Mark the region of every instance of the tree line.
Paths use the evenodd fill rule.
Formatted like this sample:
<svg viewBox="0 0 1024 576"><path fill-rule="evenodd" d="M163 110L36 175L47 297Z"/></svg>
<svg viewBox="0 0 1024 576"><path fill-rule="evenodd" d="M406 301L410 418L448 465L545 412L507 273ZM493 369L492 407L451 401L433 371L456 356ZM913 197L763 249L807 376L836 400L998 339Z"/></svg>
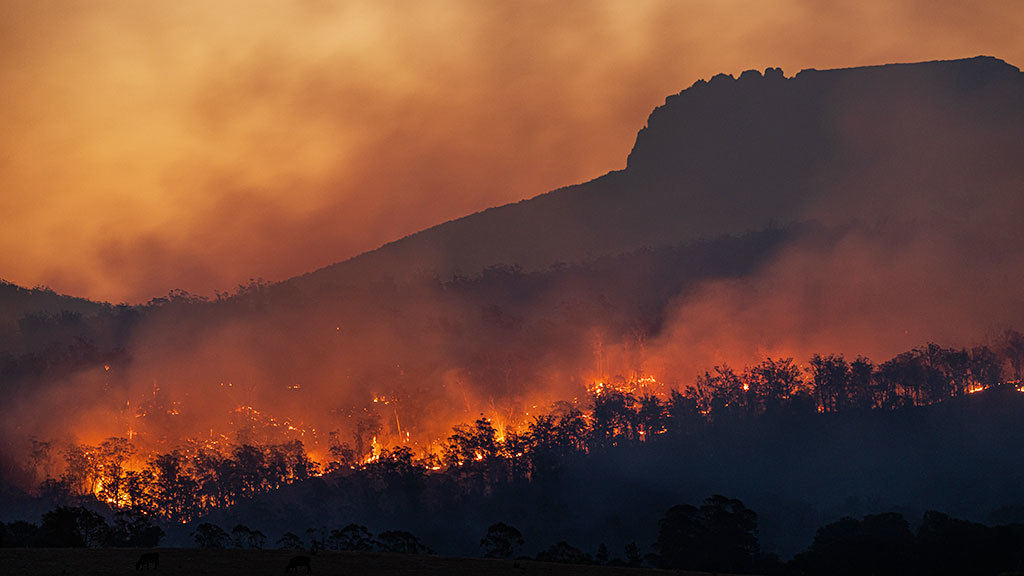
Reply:
<svg viewBox="0 0 1024 576"><path fill-rule="evenodd" d="M802 417L851 411L894 410L933 403L999 385L1018 386L1024 357L1024 335L1008 332L1001 347L947 348L932 344L909 351L878 365L861 356L850 362L841 355L814 355L803 369L790 358L767 358L740 371L720 365L697 378L689 388L662 396L635 393L624 387L595 387L586 403L560 402L519 429L509 426L502 433L483 415L473 423L455 426L439 451L420 455L406 444L382 449L370 456L358 430L356 448L332 433L327 456L322 463L312 460L300 439L278 444L216 444L194 440L168 452L150 454L136 470L131 466L137 449L127 438L111 437L96 446L72 444L62 448L63 470L58 476L51 473L54 443L33 441L31 457L36 473L47 477L40 485L41 495L64 507L98 499L114 507L185 523L250 498L323 474L341 478L370 496L392 488L414 500L426 493L463 494L486 493L495 487L555 477L559 468L571 459L617 448L676 441L723 423L777 415Z"/></svg>
<svg viewBox="0 0 1024 576"><path fill-rule="evenodd" d="M1024 523L990 526L957 518L935 511L926 511L915 531L901 514L892 512L865 516L861 518L845 517L819 528L810 547L787 562L761 551L758 542L758 515L736 499L714 494L699 505L680 504L669 508L657 522L657 538L646 554L634 541L624 546L622 555L614 554L601 542L593 555L562 540L544 548L533 557L538 561L615 566L644 566L695 571L799 576L872 574L877 576L993 574L1024 571ZM0 523L0 547L155 547L164 534L147 516L131 511L118 511L111 526L102 515L82 507L60 507L43 515L41 526L24 522ZM322 551L379 552L409 554L433 554L414 534L401 530L387 530L375 535L365 526L353 523L339 529L316 527L306 530L307 539L288 531L275 541L276 549ZM197 548L264 549L267 536L238 523L228 532L214 523L202 522L191 534ZM490 525L478 543L484 557L529 559L521 554L526 539L518 529L501 521Z"/></svg>
<svg viewBox="0 0 1024 576"><path fill-rule="evenodd" d="M310 458L301 441L264 445L241 444L222 447L193 442L169 452L151 454L139 470L129 469L129 463L137 449L126 438L112 437L95 446L73 444L63 448L64 470L58 477L49 477L40 484L41 496L64 506L99 500L116 509L135 511L150 516L159 516L175 522L188 522L213 510L226 508L238 501L274 490L286 484L304 480L320 473L320 466ZM34 462L42 461L53 448L53 444L34 441L32 453Z"/></svg>

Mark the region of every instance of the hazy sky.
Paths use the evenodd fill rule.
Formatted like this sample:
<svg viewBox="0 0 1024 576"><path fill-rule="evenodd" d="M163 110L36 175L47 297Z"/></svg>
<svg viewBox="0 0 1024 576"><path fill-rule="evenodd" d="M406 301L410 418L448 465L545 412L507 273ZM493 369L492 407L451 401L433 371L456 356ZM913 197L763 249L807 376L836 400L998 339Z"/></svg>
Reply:
<svg viewBox="0 0 1024 576"><path fill-rule="evenodd" d="M435 223L622 169L636 133L653 107L701 77L780 65L789 76L798 70L990 55L1024 66L1024 2L1013 0L979 2L779 0L485 2L480 0L406 1L91 1L0 1L0 277L24 285L47 284L59 291L105 300L140 302L178 287L208 295L258 276L276 281L338 261Z"/></svg>

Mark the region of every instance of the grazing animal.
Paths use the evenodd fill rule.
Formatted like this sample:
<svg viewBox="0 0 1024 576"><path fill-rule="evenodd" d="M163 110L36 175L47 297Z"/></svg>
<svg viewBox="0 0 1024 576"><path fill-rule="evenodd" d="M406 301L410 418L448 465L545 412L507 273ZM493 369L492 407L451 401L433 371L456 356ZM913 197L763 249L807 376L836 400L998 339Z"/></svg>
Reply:
<svg viewBox="0 0 1024 576"><path fill-rule="evenodd" d="M159 553L153 552L148 552L141 554L136 564L136 570L141 570L150 565L155 569L159 568Z"/></svg>
<svg viewBox="0 0 1024 576"><path fill-rule="evenodd" d="M286 573L290 573L296 571L300 567L305 567L307 573L312 573L311 566L310 557L306 556L294 556L289 561L286 569Z"/></svg>

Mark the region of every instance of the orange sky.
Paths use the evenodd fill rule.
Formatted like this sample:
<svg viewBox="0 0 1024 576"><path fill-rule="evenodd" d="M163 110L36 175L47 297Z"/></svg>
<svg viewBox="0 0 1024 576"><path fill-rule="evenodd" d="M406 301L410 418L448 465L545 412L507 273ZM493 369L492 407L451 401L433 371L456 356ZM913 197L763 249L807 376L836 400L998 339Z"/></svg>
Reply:
<svg viewBox="0 0 1024 576"><path fill-rule="evenodd" d="M622 168L636 133L653 107L699 78L779 65L791 76L797 70L990 55L1024 66L1024 4L1017 0L979 2L783 0L484 2L480 0L295 2L177 0L173 2L0 0L0 277L27 286L46 284L59 291L112 301L140 302L178 287L208 295L257 276L276 281L337 261L433 224Z"/></svg>

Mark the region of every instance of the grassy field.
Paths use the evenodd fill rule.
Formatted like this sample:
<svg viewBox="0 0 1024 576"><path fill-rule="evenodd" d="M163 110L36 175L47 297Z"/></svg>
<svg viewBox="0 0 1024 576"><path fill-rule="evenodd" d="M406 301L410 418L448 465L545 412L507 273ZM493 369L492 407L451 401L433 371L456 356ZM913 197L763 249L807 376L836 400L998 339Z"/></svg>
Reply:
<svg viewBox="0 0 1024 576"><path fill-rule="evenodd" d="M148 572L162 576L181 575L284 575L289 561L296 553L285 551L180 549L159 549L160 565L158 571L149 568L137 573L135 565L142 551L134 549L0 549L0 572L5 576L110 576L136 574ZM518 568L509 560L366 553L322 552L311 558L312 573L321 576L427 575L508 576L560 575L575 576L656 576L696 574L652 569L557 564L520 560ZM306 574L305 568L300 568L293 573Z"/></svg>

